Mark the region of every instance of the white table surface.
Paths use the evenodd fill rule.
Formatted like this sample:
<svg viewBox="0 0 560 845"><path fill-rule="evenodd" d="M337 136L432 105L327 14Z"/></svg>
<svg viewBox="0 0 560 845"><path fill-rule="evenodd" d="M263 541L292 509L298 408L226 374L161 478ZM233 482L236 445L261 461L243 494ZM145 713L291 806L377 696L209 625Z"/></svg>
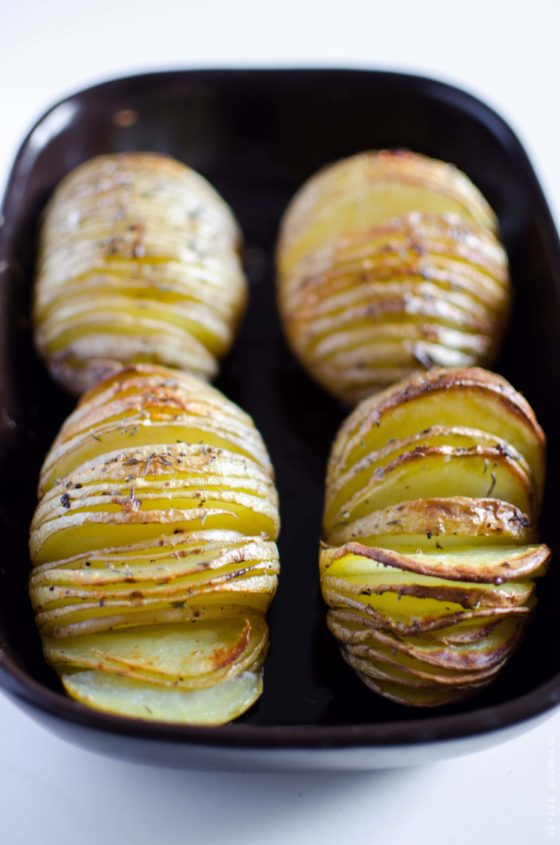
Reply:
<svg viewBox="0 0 560 845"><path fill-rule="evenodd" d="M107 78L145 70L221 66L343 66L400 69L438 77L470 90L495 107L520 135L544 187L556 219L560 221L560 52L560 0L454 3L437 0L310 2L303 0L154 0L98 0L90 4L60 0L0 0L0 187L4 182L17 147L32 122L53 101L72 91ZM49 845L217 843L315 843L347 842L419 845L507 842L511 845L559 841L560 837L560 785L560 712L538 728L495 749L425 767L376 773L283 775L221 774L173 771L118 762L77 749L43 730L0 694L0 842L4 845L27 845L38 840Z"/></svg>

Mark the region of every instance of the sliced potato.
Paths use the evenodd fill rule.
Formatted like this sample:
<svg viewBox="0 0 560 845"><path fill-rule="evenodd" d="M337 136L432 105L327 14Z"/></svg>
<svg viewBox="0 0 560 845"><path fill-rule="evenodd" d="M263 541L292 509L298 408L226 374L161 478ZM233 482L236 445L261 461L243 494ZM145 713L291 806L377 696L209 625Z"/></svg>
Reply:
<svg viewBox="0 0 560 845"><path fill-rule="evenodd" d="M186 690L203 688L214 685L249 668L259 660L268 642L267 625L261 617L254 616L250 618L236 617L208 622L195 621L181 625L152 626L144 628L129 628L108 633L58 639L45 637L43 645L46 658L61 671L68 671L68 666L77 669L96 669L121 676Z"/></svg>
<svg viewBox="0 0 560 845"><path fill-rule="evenodd" d="M368 152L348 158L327 167L310 178L293 199L283 220L279 249L279 261L282 272L287 273L304 257L319 247L332 241L343 226L346 231L360 230L412 211L432 213L454 212L464 219L476 221L489 230L497 227L494 214L480 193L467 177L451 165L406 151L383 150L379 152Z"/></svg>
<svg viewBox="0 0 560 845"><path fill-rule="evenodd" d="M235 719L251 707L262 693L262 679L259 673L246 671L213 686L194 690L174 689L161 685L119 676L99 670L88 670L62 674L62 681L66 690L71 696L89 707L117 715L154 721L179 723L195 725L220 725Z"/></svg>
<svg viewBox="0 0 560 845"><path fill-rule="evenodd" d="M535 579L546 573L551 554L547 546L535 543L534 523L543 493L545 438L528 404L504 379L479 369L435 371L407 380L362 403L342 426L334 445L329 463L320 564L321 590L329 609L327 621L345 659L369 688L402 705L435 706L461 701L491 683L515 651L535 605ZM489 489L481 482L489 474Z"/></svg>
<svg viewBox="0 0 560 845"><path fill-rule="evenodd" d="M366 516L351 522L344 520L333 525L332 529L327 532L333 546L357 541L369 546L385 548L406 553L453 550L458 547L501 544L508 545L514 544L529 545L535 538L534 528L528 516L509 503L494 499L457 497L429 498L403 501L396 505L374 511Z"/></svg>
<svg viewBox="0 0 560 845"><path fill-rule="evenodd" d="M346 505L356 494L360 494L370 484L382 476L383 470L399 458L408 454L428 454L428 450L434 447L452 448L461 455L476 454L487 456L494 450L516 464L527 478L531 478L531 471L525 459L504 441L479 430L462 427L448 427L435 425L402 439L391 438L385 447L372 452L357 462L328 486L324 530L329 533L333 526L328 524L333 514Z"/></svg>
<svg viewBox="0 0 560 845"><path fill-rule="evenodd" d="M314 175L296 195L283 217L278 247L278 298L286 334L295 353L318 382L344 402L353 404L393 382L435 366L453 367L491 364L496 358L508 313L510 294L506 254L495 235L496 220L488 205L466 176L443 162L401 151L380 151L350 157Z"/></svg>
<svg viewBox="0 0 560 845"><path fill-rule="evenodd" d="M402 636L376 628L370 620L351 611L343 610L329 610L327 617L329 629L344 644L374 646L380 646L394 655L405 654L416 660L418 664L462 671L478 670L493 667L499 664L515 649L519 641L522 623L520 618L507 618L489 626L477 622L477 627L472 630L481 635L462 642L448 640L445 629L413 636ZM457 631L460 627L458 623L453 630Z"/></svg>
<svg viewBox="0 0 560 845"><path fill-rule="evenodd" d="M216 390L187 375L141 363L113 375L86 395L61 430L43 466L39 501L31 527L30 548L34 566L29 582L30 594L46 657L58 671L68 692L90 706L124 715L201 724L219 724L236 717L254 702L262 688L262 669L268 645L268 629L263 618L276 591L279 569L276 539L279 526L277 494L267 451L250 418Z"/></svg>
<svg viewBox="0 0 560 845"><path fill-rule="evenodd" d="M173 366L208 379L217 373L217 359L228 350L245 303L246 285L239 259L240 233L230 209L205 179L181 163L161 154L122 153L97 157L79 166L62 180L47 207L41 231L34 305L35 343L55 379L69 391L78 394L124 364L145 361ZM128 281L144 279L143 295ZM176 298L161 297L170 282Z"/></svg>
<svg viewBox="0 0 560 845"><path fill-rule="evenodd" d="M532 472L537 502L542 499L545 467L544 435L527 401L502 377L478 368L450 370L433 370L400 383L362 403L345 421L334 443L329 464L328 478L346 471L356 463L387 443L390 438L402 439L436 425L451 427L464 426L482 431L499 438L509 444L524 457Z"/></svg>
<svg viewBox="0 0 560 845"><path fill-rule="evenodd" d="M552 553L546 545L521 546L467 547L450 553L438 552L418 552L413 555L368 546L358 543L350 543L336 549L326 547L322 549L320 563L322 573L326 575L336 575L378 573L391 569L428 577L449 579L453 581L469 581L473 587L477 584L491 584L501 587L514 580L518 581L544 574Z"/></svg>

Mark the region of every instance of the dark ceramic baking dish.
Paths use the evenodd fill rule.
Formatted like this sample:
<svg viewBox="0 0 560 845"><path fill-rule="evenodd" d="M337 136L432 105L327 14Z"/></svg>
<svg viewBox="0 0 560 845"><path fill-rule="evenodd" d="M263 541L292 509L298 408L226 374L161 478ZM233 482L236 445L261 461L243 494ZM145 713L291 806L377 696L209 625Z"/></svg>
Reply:
<svg viewBox="0 0 560 845"><path fill-rule="evenodd" d="M456 163L476 182L497 212L511 263L516 302L503 355L497 367L530 399L549 437L549 482L541 533L554 550L560 500L560 437L558 344L560 337L560 248L554 224L526 154L512 131L490 108L464 92L432 80L390 73L346 70L234 71L219 70L159 73L111 81L71 96L49 110L29 133L14 163L2 209L3 225L0 231L0 516L2 547L0 570L0 682L5 692L33 717L61 736L91 749L133 759L186 767L254 769L374 768L423 762L483 748L521 732L545 717L560 702L559 569L555 564L540 588L539 606L522 647L489 691L462 705L424 712L395 705L370 693L343 663L326 630L318 589L317 562L325 464L330 443L345 411L313 384L292 358L283 341L275 305L273 253L279 218L291 195L308 175L325 163L367 148L402 146ZM283 520L280 548L283 567L279 592L270 617L272 648L266 665L265 692L259 704L235 724L215 729L179 727L113 717L89 710L66 698L43 660L27 597L28 526L34 505L36 478L43 454L72 404L51 382L32 351L29 311L38 220L47 198L63 174L95 154L126 150L154 150L172 154L205 174L233 207L246 235L251 294L248 314L234 351L225 363L218 386L253 415L271 451L277 473Z"/></svg>

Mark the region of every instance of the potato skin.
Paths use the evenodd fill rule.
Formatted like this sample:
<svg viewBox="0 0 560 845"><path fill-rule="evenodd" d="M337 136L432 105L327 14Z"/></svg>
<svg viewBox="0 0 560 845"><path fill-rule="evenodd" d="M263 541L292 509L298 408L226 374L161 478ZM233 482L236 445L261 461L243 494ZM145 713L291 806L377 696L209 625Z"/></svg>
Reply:
<svg viewBox="0 0 560 845"><path fill-rule="evenodd" d="M146 361L175 367L208 379L217 373L218 361L229 349L246 302L246 282L240 263L241 233L230 209L205 178L171 157L153 153L122 153L95 157L70 172L57 187L45 211L40 236L33 310L35 343L55 381L77 396L108 374L129 363Z"/></svg>
<svg viewBox="0 0 560 845"><path fill-rule="evenodd" d="M236 717L250 707L262 691L262 669L268 645L268 630L263 617L276 591L279 568L276 540L279 528L278 501L273 472L265 446L250 417L216 389L193 376L150 364L137 364L113 374L86 394L62 427L45 461L30 536L31 561L30 595L47 660L53 664L69 693L89 706L120 714L197 724L219 724ZM205 661L198 660L205 643Z"/></svg>
<svg viewBox="0 0 560 845"><path fill-rule="evenodd" d="M542 498L544 481L545 437L527 401L503 378L480 368L433 370L399 383L363 401L344 422L334 442L328 466L323 545L320 556L320 580L331 632L338 640L343 658L372 690L402 705L430 707L453 703L476 693L494 680L520 642L523 626L534 610L535 579L545 574L551 557L548 546L536 543L534 526ZM411 474L396 479L391 492L392 500L381 508L378 489L394 466L417 465L420 482L411 485ZM488 494L466 495L466 455L482 457L480 490L489 485ZM519 479L514 485L500 482L499 467L509 467ZM444 483L447 495L414 495L417 488L431 491ZM526 490L526 512L515 504L519 490ZM421 446L432 437L455 446ZM434 451L445 453L444 460L433 461ZM459 446L462 437L469 446Z"/></svg>
<svg viewBox="0 0 560 845"><path fill-rule="evenodd" d="M496 217L474 184L453 166L406 151L385 150L360 154L333 164L311 177L299 190L283 216L277 252L279 306L288 343L309 372L327 390L350 406L395 381L434 366L456 367L492 364L498 353L510 306L510 291L507 258L497 236Z"/></svg>

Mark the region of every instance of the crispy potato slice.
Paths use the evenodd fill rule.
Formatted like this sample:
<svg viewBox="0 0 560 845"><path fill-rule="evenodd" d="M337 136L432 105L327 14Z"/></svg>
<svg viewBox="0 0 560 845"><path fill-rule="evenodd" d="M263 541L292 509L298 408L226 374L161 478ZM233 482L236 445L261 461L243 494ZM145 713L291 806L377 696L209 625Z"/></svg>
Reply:
<svg viewBox="0 0 560 845"><path fill-rule="evenodd" d="M364 517L371 513L397 504L403 500L415 500L421 498L441 498L459 496L470 498L496 498L510 503L525 513L533 513L533 491L530 479L518 463L498 447L459 448L444 446L427 446L414 449L400 455L385 466L379 467L367 485L357 492L333 513L326 523L327 532L341 523L348 523Z"/></svg>
<svg viewBox="0 0 560 845"><path fill-rule="evenodd" d="M149 447L130 449L98 456L54 486L43 498L36 511L32 525L31 550L37 564L98 548L101 541L105 547L125 545L143 538L148 539L162 533L162 526L174 524L173 530L200 530L206 527L238 530L250 536L262 534L275 539L278 531L277 494L271 481L254 462L236 454L206 446L177 444L158 451Z"/></svg>
<svg viewBox="0 0 560 845"><path fill-rule="evenodd" d="M65 638L118 630L130 627L191 623L202 620L218 620L239 616L245 616L249 613L265 613L274 595L274 590L267 595L260 592L250 594L228 593L224 590L204 594L200 603L195 596L192 602L186 601L163 603L158 607L139 608L130 603L124 603L120 606L106 607L100 603L82 605L78 610L75 606L57 608L36 615L36 622L42 637Z"/></svg>
<svg viewBox="0 0 560 845"><path fill-rule="evenodd" d="M373 647L366 645L344 645L345 650L350 657L355 659L356 665L364 674L370 674L374 677L378 674L388 680L394 680L406 686L419 687L434 686L452 688L476 685L492 680L502 668L510 655L506 654L496 665L472 671L459 670L425 665L405 653L393 653L390 649L377 645Z"/></svg>
<svg viewBox="0 0 560 845"><path fill-rule="evenodd" d="M490 683L488 680L478 685L471 684L459 687L443 688L437 684L431 687L413 688L397 682L377 678L375 679L362 672L358 673L363 682L373 691L396 703L408 706L425 707L438 707L458 702L471 697Z"/></svg>
<svg viewBox="0 0 560 845"><path fill-rule="evenodd" d="M430 666L461 671L480 670L497 666L517 647L522 629L522 620L518 618L506 619L491 625L477 624L477 630L482 635L464 642L448 642L444 631L440 630L432 633L402 636L376 628L372 621L348 610L328 610L327 621L330 630L339 641L344 644L381 646L393 656L404 654L414 658L420 666Z"/></svg>
<svg viewBox="0 0 560 845"><path fill-rule="evenodd" d="M279 567L277 547L275 543L257 537L247 538L236 532L205 531L197 533L164 536L146 543L137 543L127 547L83 553L72 558L36 566L30 576L30 589L42 585L78 585L95 588L110 585L130 589L132 585L166 584L203 574L210 578L216 573L249 571L256 567L264 571L277 572Z"/></svg>
<svg viewBox="0 0 560 845"><path fill-rule="evenodd" d="M480 582L472 583L415 574L400 572L381 567L374 569L373 564L366 572L361 560L357 562L351 560L346 562L342 572L335 566L336 572L323 575L323 585L325 590L331 594L351 597L356 596L360 601L370 597L374 599L372 606L382 612L385 605L376 599L389 595L394 595L400 600L405 597L434 600L452 605L459 605L465 609L506 608L523 606L527 604L534 592L534 583L524 581L512 581L497 586Z"/></svg>
<svg viewBox="0 0 560 845"><path fill-rule="evenodd" d="M396 385L362 403L348 418L341 428L332 449L327 480L344 472L372 452L383 447L391 437L402 439L435 425L448 426L465 426L483 431L505 441L524 457L533 472L537 500L541 501L544 482L545 460L545 437L528 403L506 380L495 374L478 368L451 370L433 370Z"/></svg>
<svg viewBox="0 0 560 845"><path fill-rule="evenodd" d="M335 589L333 590L323 577L321 585L322 593L326 604L330 607L338 609L354 610L366 615L382 630L404 635L422 633L448 628L458 623L470 622L474 620L487 624L507 618L529 616L534 606L533 600L518 606L501 607L465 608L457 602L445 601L431 598L403 595L393 592L386 592L381 595L373 594L360 594L359 590L354 591Z"/></svg>
<svg viewBox="0 0 560 845"><path fill-rule="evenodd" d="M57 481L95 457L114 451L149 445L200 443L240 454L252 459L269 475L273 473L264 445L250 418L235 405L224 398L213 388L186 375L162 369L139 366L122 372L89 395L67 419L44 462L39 485L40 496Z"/></svg>
<svg viewBox="0 0 560 845"><path fill-rule="evenodd" d="M43 645L46 658L61 671L67 671L69 666L75 669L95 669L118 675L182 689L199 689L214 685L252 666L266 647L268 639L267 625L261 617L253 616L249 618L236 617L208 622L195 621L181 625L165 625L142 628L129 628L108 633L61 639L45 638Z"/></svg>
<svg viewBox="0 0 560 845"><path fill-rule="evenodd" d="M355 464L348 470L332 480L327 489L327 499L325 508L324 529L326 534L330 534L334 527L331 523L332 514L345 505L354 496L361 491L379 474L380 470L405 454L442 446L462 450L476 450L483 454L486 448L497 449L516 463L529 478L531 471L525 459L504 441L479 430L462 427L448 427L436 425L401 439L391 438L384 447L370 453Z"/></svg>
<svg viewBox="0 0 560 845"><path fill-rule="evenodd" d="M407 553L452 550L457 547L502 544L529 545L535 538L534 528L529 517L513 505L496 499L456 497L442 499L428 498L403 501L396 505L375 511L364 517L349 523L336 525L328 533L332 546L341 546L348 542L359 541L368 546L373 546Z"/></svg>
<svg viewBox="0 0 560 845"><path fill-rule="evenodd" d="M385 150L379 152L368 152L345 159L325 168L310 178L294 197L283 219L278 252L279 267L283 273L289 273L301 258L330 241L341 231L351 231L364 228L407 213L412 210L434 213L454 212L465 219L478 221L484 227L491 230L497 226L495 216L481 194L467 177L453 166L409 152Z"/></svg>
<svg viewBox="0 0 560 845"><path fill-rule="evenodd" d="M96 670L62 674L62 681L66 690L71 696L89 707L113 714L147 720L195 725L219 725L233 720L250 708L262 693L262 679L259 673L246 671L208 688L193 690L174 689L161 685L122 677Z"/></svg>
<svg viewBox="0 0 560 845"><path fill-rule="evenodd" d="M513 581L519 581L544 574L552 555L547 545L478 547L461 549L451 553L436 552L405 554L381 548L370 547L359 543L350 543L336 549L327 547L321 550L320 563L321 573L325 575L364 574L382 572L390 568L418 576L449 579L453 581L469 581L474 586L478 584L491 584L502 586Z"/></svg>

